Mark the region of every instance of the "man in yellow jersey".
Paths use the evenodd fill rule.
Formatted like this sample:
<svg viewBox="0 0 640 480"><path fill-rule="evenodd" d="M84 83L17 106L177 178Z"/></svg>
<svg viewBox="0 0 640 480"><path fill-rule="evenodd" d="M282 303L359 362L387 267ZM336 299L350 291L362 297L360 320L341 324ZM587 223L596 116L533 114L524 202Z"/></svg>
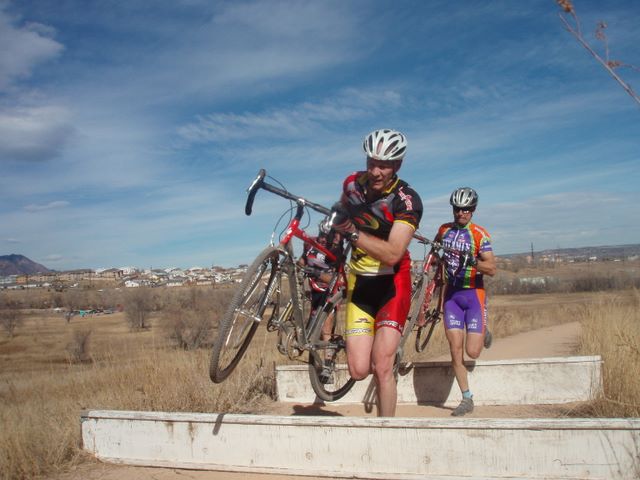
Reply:
<svg viewBox="0 0 640 480"><path fill-rule="evenodd" d="M364 138L363 147L367 157L367 170L350 174L344 181L341 200L334 208L334 228L344 233L353 246L349 267L346 338L349 372L354 379L362 380L372 372L377 383L378 416L394 416L397 402L397 387L393 372L394 361L402 330L410 307L411 279L410 269L411 261L407 248L420 221L423 207L420 197L407 183L398 178L397 174L405 155L407 144L405 136L398 131L383 129L374 131Z"/></svg>

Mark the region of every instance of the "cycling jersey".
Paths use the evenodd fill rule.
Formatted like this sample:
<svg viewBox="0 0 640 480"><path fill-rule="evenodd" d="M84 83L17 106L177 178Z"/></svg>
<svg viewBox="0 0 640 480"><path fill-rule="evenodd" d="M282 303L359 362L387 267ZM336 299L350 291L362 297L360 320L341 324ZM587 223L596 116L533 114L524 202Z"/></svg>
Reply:
<svg viewBox="0 0 640 480"><path fill-rule="evenodd" d="M405 182L395 176L389 188L384 191L381 197L373 201L368 201L366 195L368 175L366 171L354 172L346 178L343 184L343 197L345 205L356 227L360 230L384 240L388 239L392 227L395 222L401 222L407 224L413 229L417 229L422 215L423 206L419 195ZM385 264L367 254L363 249L355 248L351 255L349 266L352 272L358 275L380 275L393 274L399 267ZM400 262L410 262L408 250Z"/></svg>
<svg viewBox="0 0 640 480"><path fill-rule="evenodd" d="M445 252L445 271L448 285L459 288L483 288L483 276L475 267L461 265L461 258L463 253L469 253L474 257L478 257L481 252L492 252L491 240L487 230L471 222L464 226L460 226L453 221L440 226L436 238L446 247L454 249L461 253Z"/></svg>

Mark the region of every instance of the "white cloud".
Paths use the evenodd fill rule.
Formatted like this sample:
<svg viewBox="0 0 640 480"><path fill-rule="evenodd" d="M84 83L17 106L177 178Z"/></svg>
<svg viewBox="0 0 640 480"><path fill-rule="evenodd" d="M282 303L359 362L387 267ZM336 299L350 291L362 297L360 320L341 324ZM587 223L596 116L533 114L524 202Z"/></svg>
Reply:
<svg viewBox="0 0 640 480"><path fill-rule="evenodd" d="M63 208L69 206L69 201L53 201L46 204L36 205L38 204L33 204L25 206L24 210L28 212L37 212L55 209Z"/></svg>
<svg viewBox="0 0 640 480"><path fill-rule="evenodd" d="M0 161L5 160L34 161L48 160L60 155L73 133L73 129L68 110L63 107L50 105L45 106L17 106L10 108L0 108L0 149Z"/></svg>
<svg viewBox="0 0 640 480"><path fill-rule="evenodd" d="M197 116L195 121L179 127L177 131L180 136L189 142L200 143L218 143L234 140L246 139L259 140L269 139L270 141L300 138L315 140L320 144L326 144L329 139L325 135L333 130L342 130L344 126L352 122L375 116L379 112L402 105L402 94L398 91L391 89L372 88L361 91L346 89L335 96L325 98L316 102L307 101L291 106L254 113L215 113Z"/></svg>
<svg viewBox="0 0 640 480"><path fill-rule="evenodd" d="M5 90L16 78L28 77L36 66L56 57L64 50L62 45L50 37L53 32L51 27L36 23L29 23L21 27L13 26L14 21L3 10L0 4L0 45L3 45L0 49L0 91Z"/></svg>

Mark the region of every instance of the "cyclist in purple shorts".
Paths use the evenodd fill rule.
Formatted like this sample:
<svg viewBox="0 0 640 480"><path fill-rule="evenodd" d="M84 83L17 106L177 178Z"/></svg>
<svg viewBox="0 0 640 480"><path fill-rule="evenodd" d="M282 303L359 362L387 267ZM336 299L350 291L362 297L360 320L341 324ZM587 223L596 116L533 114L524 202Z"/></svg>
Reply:
<svg viewBox="0 0 640 480"><path fill-rule="evenodd" d="M493 276L496 272L496 262L492 249L490 236L485 229L471 222L472 217L478 202L478 196L474 189L467 187L457 188L451 195L450 202L453 208L454 221L441 225L435 238L445 246L460 253L445 251L445 267L446 286L444 296L444 324L452 358L452 364L458 385L462 392L462 401L451 414L455 416L460 416L473 411L473 396L468 385L468 373L464 364L464 351L470 358L477 359L483 348L491 345L491 333L487 330L486 319L486 294L483 283L483 274Z"/></svg>

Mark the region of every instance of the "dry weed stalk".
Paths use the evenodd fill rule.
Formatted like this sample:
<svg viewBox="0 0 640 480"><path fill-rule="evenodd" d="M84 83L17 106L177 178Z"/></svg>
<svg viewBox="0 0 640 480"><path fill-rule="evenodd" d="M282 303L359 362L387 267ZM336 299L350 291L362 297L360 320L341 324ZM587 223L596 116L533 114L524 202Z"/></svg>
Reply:
<svg viewBox="0 0 640 480"><path fill-rule="evenodd" d="M605 55L604 58L596 52L586 40L583 34L581 24L571 0L556 0L562 10L559 14L560 19L564 25L565 29L571 33L578 41L607 71L640 106L640 98L629 84L622 79L614 70L623 67L639 71L638 67L616 60L610 59L609 54L608 40L605 31L607 24L601 20L598 24L595 33L596 39L603 42Z"/></svg>

